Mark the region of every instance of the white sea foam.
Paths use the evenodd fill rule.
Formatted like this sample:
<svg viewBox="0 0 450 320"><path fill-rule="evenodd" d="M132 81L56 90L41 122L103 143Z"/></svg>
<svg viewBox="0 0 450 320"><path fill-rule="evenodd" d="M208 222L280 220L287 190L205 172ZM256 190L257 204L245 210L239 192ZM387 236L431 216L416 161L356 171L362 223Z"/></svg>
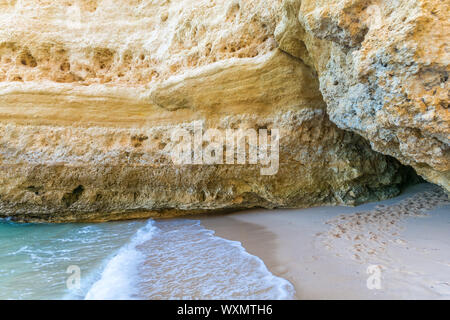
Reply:
<svg viewBox="0 0 450 320"><path fill-rule="evenodd" d="M105 268L102 273L101 277L90 289L86 294L85 299L95 300L100 299L114 300L119 299L130 299L137 298L137 280L138 266L144 262L145 256L136 247L151 239L153 235L157 230L152 220L148 221L147 225L138 230L129 243L122 247L117 254L107 263Z"/></svg>
<svg viewBox="0 0 450 320"><path fill-rule="evenodd" d="M92 286L86 295L85 299L289 299L294 297L294 287L286 280L275 276L268 270L261 259L248 253L239 242L231 241L215 236L213 231L204 228L199 221L189 220L168 220L159 222L150 221L134 235L129 243L122 247L114 257L107 262L99 280Z"/></svg>
<svg viewBox="0 0 450 320"><path fill-rule="evenodd" d="M274 276L266 267L261 259L248 253L239 242L227 240L214 235L214 231L204 228L199 221L187 220L168 220L166 221L158 221L156 225L160 230L151 241L140 248L146 255L146 263L140 267L140 275L141 281L138 285L143 298L152 299L289 299L294 297L294 288L287 280Z"/></svg>

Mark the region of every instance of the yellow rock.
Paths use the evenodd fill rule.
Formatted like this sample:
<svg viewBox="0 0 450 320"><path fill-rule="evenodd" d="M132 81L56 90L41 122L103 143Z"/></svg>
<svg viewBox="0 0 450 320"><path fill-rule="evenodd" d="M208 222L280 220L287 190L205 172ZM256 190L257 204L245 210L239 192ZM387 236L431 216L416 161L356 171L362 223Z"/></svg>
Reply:
<svg viewBox="0 0 450 320"><path fill-rule="evenodd" d="M209 1L204 0L154 1L3 1L0 5L0 215L24 221L93 221L166 216L257 207L304 207L325 204L354 204L394 196L410 173L394 159L373 151L368 142L355 133L342 130L329 120L328 112L337 124L367 137L377 149L406 161L395 153L378 147L366 131L344 126L337 114L340 99L355 90L344 82L333 100L326 81L335 70L342 72L334 77L346 77L353 69L343 62L339 70L331 68L333 59L346 54L334 38L322 37L320 24L308 29L309 10L308 2L284 1ZM280 130L279 167L275 175L260 175L260 164L175 164L170 156L176 145L170 134L175 129L191 130L192 124L200 121L204 128L231 129ZM343 30L342 46L356 46L361 40L357 29ZM361 125L371 126L364 120Z"/></svg>
<svg viewBox="0 0 450 320"><path fill-rule="evenodd" d="M276 35L282 49L301 58L317 71L322 92L330 119L342 129L354 131L369 140L373 149L396 158L404 164L412 166L418 173L431 182L438 184L450 192L450 129L449 94L450 51L449 46L450 24L450 5L449 1L427 0L399 0L395 1L355 0L288 0L284 2L284 20L277 29Z"/></svg>

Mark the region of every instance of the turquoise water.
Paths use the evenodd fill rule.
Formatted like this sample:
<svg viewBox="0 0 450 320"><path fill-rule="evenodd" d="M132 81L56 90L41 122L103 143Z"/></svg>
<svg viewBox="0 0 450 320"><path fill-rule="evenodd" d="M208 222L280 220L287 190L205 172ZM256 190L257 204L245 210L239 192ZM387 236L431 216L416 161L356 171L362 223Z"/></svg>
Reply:
<svg viewBox="0 0 450 320"><path fill-rule="evenodd" d="M94 224L17 224L4 220L0 221L0 299L183 299L220 298L241 299L292 298L294 293L292 285L288 282L271 274L260 259L247 253L240 243L227 240L215 236L213 231L205 229L197 220L177 219L179 220L117 222ZM67 282L73 275L73 265L80 271L80 287L68 287Z"/></svg>
<svg viewBox="0 0 450 320"><path fill-rule="evenodd" d="M67 297L74 298L83 298L85 293L100 274L103 266L114 253L122 247L145 222L86 224L17 224L6 221L1 221L0 226L0 299L58 299ZM66 284L68 276L67 270L70 265L78 265L82 272L81 288L77 290L68 290Z"/></svg>

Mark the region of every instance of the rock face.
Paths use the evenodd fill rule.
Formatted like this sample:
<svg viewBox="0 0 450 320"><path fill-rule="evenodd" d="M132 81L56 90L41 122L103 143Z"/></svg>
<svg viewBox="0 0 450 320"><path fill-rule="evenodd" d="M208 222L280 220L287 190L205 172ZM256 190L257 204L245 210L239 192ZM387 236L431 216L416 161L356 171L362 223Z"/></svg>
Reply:
<svg viewBox="0 0 450 320"><path fill-rule="evenodd" d="M284 50L300 58L317 71L322 92L330 119L341 129L354 131L369 140L373 149L396 158L404 164L413 166L418 173L428 180L450 190L450 139L449 86L448 80L450 57L449 39L450 29L450 5L447 1L425 0L410 1L406 0L387 1L351 0L312 1L308 0L289 0L284 3L284 19L277 29L276 38Z"/></svg>
<svg viewBox="0 0 450 320"><path fill-rule="evenodd" d="M354 204L394 196L410 172L394 158L375 152L372 148L412 166L425 177L448 188L448 149L447 76L448 60L442 28L447 26L445 5L434 1L415 6L405 0L366 9L371 1L275 1L271 0L225 1L196 0L124 1L0 1L0 216L25 221L92 221L175 215L256 207L304 207L322 204ZM203 128L230 129L280 130L278 171L273 175L260 175L260 164L176 164L170 156L177 144L169 134L177 129L191 130L199 121ZM370 11L381 7L380 21L373 28ZM402 21L411 6L416 15ZM435 44L429 55L425 49L429 43ZM247 141L249 151L253 143Z"/></svg>

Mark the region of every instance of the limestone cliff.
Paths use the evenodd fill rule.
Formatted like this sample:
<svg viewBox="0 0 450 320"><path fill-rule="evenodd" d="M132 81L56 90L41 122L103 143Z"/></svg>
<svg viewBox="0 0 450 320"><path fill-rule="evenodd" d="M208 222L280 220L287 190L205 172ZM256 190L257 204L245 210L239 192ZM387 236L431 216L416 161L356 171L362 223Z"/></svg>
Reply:
<svg viewBox="0 0 450 320"><path fill-rule="evenodd" d="M355 204L396 195L408 172L399 162L372 149L395 157L405 164L411 164L425 177L448 188L448 128L445 35L445 5L436 2L438 20L426 20L420 36L412 36L418 17L395 25L390 21L406 9L400 0L396 5L381 5L381 27L372 31L365 7L370 1L302 1L246 0L236 1L184 0L12 1L0 0L0 216L29 221L41 220L50 221L108 220L260 207L303 207L324 204ZM279 169L276 175L263 176L257 164L234 165L216 164L176 165L169 156L175 145L168 132L177 128L190 129L193 121L200 121L205 128L280 129ZM443 42L432 57L420 52L421 41ZM422 98L433 111L433 116L418 107ZM390 42L400 45L397 53L387 53ZM407 31L387 30L404 25ZM424 90L431 86L434 90L425 97ZM376 33L390 35L384 41ZM436 39L430 41L429 34L436 34Z"/></svg>
<svg viewBox="0 0 450 320"><path fill-rule="evenodd" d="M404 164L413 166L418 173L428 180L450 190L450 138L449 87L448 81L450 57L450 5L449 1L425 0L400 0L390 1L368 0L287 0L283 6L283 22L277 27L276 38L284 50L300 58L317 71L321 89L330 119L342 129L354 131L369 140L373 149L396 158Z"/></svg>

